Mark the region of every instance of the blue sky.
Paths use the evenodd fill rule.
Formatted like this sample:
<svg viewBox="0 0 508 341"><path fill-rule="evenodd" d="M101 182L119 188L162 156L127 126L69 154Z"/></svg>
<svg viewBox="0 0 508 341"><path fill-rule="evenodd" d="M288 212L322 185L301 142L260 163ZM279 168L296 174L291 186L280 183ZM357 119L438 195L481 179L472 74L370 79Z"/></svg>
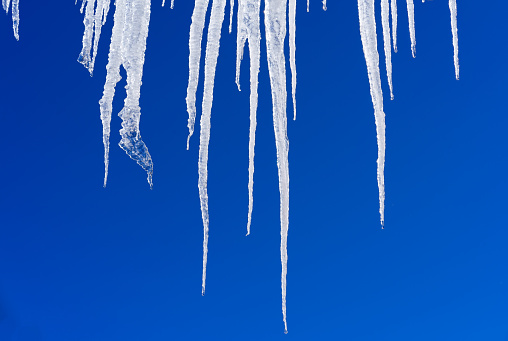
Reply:
<svg viewBox="0 0 508 341"><path fill-rule="evenodd" d="M252 234L246 238L247 206L249 104L247 58L242 67L243 92L238 92L234 83L236 34L228 35L225 22L215 85L209 164L210 238L206 295L201 297L202 226L197 186L198 134L192 138L190 151L185 150L187 132L185 98L188 67L188 31L194 2L176 0L175 10L153 3L141 100L141 132L154 161L154 189L150 190L143 170L118 147L120 120L116 115L123 105L125 80L119 83L115 97L108 188L102 188L103 155L98 102L103 90L113 10L104 29L93 79L76 60L81 48L82 16L72 0L48 5L42 2L21 1L20 43L13 38L9 15L0 20L2 117L0 187L0 339L21 341L210 340L508 340L508 261L506 212L508 187L507 172L506 48L503 21L508 5L498 0L489 7L458 0L459 49L462 80L455 81L448 5L446 1L415 2L417 58L411 58L405 1L399 1L398 53L393 55L394 102L389 100L386 76L382 74L387 128L386 185L386 229L380 229L376 177L376 135L365 62L360 41L356 1L329 2L327 13L320 10L320 1L311 1L311 13L305 13L305 1L298 0L297 19L298 120L288 120L290 177L290 207L288 289L288 335L283 334L280 291L279 200L269 81L265 57L261 61Z"/></svg>

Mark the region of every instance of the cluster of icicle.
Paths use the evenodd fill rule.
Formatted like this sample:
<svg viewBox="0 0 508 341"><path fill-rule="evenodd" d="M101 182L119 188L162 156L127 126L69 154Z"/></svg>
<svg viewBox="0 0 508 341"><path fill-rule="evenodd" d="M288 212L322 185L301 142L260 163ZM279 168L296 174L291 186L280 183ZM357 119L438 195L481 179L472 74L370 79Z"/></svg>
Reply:
<svg viewBox="0 0 508 341"><path fill-rule="evenodd" d="M383 98L379 66L379 56L377 48L377 40L375 16L375 0L358 0L358 7L361 38L366 61L370 86L370 91L374 109L377 134L378 149L377 172L377 176L379 191L380 215L381 225L384 226L384 203L385 197L384 174L385 152L385 115L383 109ZM391 100L393 97L392 71L391 52L391 44L393 39L393 46L394 52L397 52L397 9L396 0L391 0L391 5L388 0L381 0L381 16L386 70ZM455 75L457 80L459 79L458 43L457 26L457 13L456 0L449 0L449 6L451 14L451 24L454 52ZM415 28L414 5L413 0L406 0L412 56L416 58L416 41ZM390 37L390 10L392 21L392 34Z"/></svg>
<svg viewBox="0 0 508 341"><path fill-rule="evenodd" d="M121 139L119 146L147 172L150 188L152 184L153 163L147 148L140 135L139 127L141 111L139 105L140 91L150 16L150 0L115 0L115 7L114 20L107 68L107 75L102 98L99 102L103 131L104 157L105 169L104 186L106 186L108 176L110 127L112 112L112 105L116 85L121 79L119 67L123 67L127 75L126 97L124 101L124 106L118 115L122 120ZM102 27L105 23L110 6L110 0L82 0L81 12L85 11L84 20L85 29L83 37L83 47L78 59L92 75Z"/></svg>
<svg viewBox="0 0 508 341"><path fill-rule="evenodd" d="M120 66L127 72L127 96L119 115L122 120L120 147L148 173L148 183L152 186L153 164L149 153L141 138L139 130L140 110L139 104L140 90L150 15L150 0L116 0L112 35L103 96L99 103L103 128L105 173L104 186L108 176L110 124L115 87L120 79ZM280 198L281 250L282 273L281 278L283 322L287 333L286 306L287 243L289 217L289 180L287 124L286 62L284 44L287 34L286 25L289 20L289 52L294 118L296 118L296 65L295 60L296 0L264 0L264 17L267 57L273 107L273 119L276 143ZM214 82L222 28L227 0L212 0L206 43L204 79L204 89L201 109L199 159L198 163L199 177L198 184L204 230L203 253L202 292L205 293L209 222L207 183L208 174L207 169ZM249 198L247 224L247 236L250 232L253 202L254 149L255 145L256 116L258 99L258 77L260 66L261 16L261 0L237 0L237 34L236 83L240 91L240 67L246 42L248 42L250 66L250 115L248 187ZM381 224L384 225L384 170L385 148L385 120L377 44L374 0L358 0L358 6L361 38L366 61L377 129L378 151L378 178ZM201 44L210 0L195 0L189 42L189 79L187 91L188 130L187 149L194 130L196 115L196 96L200 70ZM78 59L92 75L102 26L106 20L111 0L83 0L81 10L85 12L84 25L83 47ZM381 12L386 68L390 95L393 100L391 49L397 50L397 11L396 0L381 0ZM459 78L456 0L449 0L454 51L455 75ZM416 48L413 0L406 0L412 53L414 58ZM17 0L12 0L15 36L18 22ZM230 0L229 32L232 31L235 0ZM9 0L3 0L4 9L8 10ZM322 0L322 7L326 10L326 0ZM390 11L392 22L390 34ZM171 0L171 9L175 3Z"/></svg>
<svg viewBox="0 0 508 341"><path fill-rule="evenodd" d="M8 13L10 6L12 14L13 30L16 40L19 40L19 20L20 22L19 13L19 0L2 0L2 6L6 13Z"/></svg>

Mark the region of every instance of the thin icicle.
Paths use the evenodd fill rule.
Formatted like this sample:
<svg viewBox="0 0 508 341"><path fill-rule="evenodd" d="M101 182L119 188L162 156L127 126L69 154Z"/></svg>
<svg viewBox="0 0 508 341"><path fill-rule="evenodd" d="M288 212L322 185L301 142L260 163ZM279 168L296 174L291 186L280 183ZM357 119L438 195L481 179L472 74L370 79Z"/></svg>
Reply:
<svg viewBox="0 0 508 341"><path fill-rule="evenodd" d="M19 23L20 19L19 14L19 0L12 0L12 4L10 0L2 0L2 6L6 13L8 13L10 6L12 12L13 32L15 37L19 42Z"/></svg>
<svg viewBox="0 0 508 341"><path fill-rule="evenodd" d="M171 0L171 4L170 9L174 9L174 0Z"/></svg>
<svg viewBox="0 0 508 341"><path fill-rule="evenodd" d="M397 7L396 0L391 0L391 5L392 25L392 31L393 47L395 54L397 51Z"/></svg>
<svg viewBox="0 0 508 341"><path fill-rule="evenodd" d="M411 49L413 58L417 57L416 56L416 47L415 28L414 7L414 5L413 0L406 0L407 5L408 19L409 23L409 27L411 43Z"/></svg>
<svg viewBox="0 0 508 341"><path fill-rule="evenodd" d="M162 5L163 8L165 5L165 0L163 0Z"/></svg>
<svg viewBox="0 0 508 341"><path fill-rule="evenodd" d="M389 26L389 12L390 12L388 0L381 0L381 12L383 35L385 60L387 75L391 99L393 100L394 96L393 95L392 72L391 49L390 24Z"/></svg>
<svg viewBox="0 0 508 341"><path fill-rule="evenodd" d="M287 0L272 0L265 3L265 26L268 62L272 97L274 130L276 142L278 171L279 179L280 203L281 243L280 248L282 269L281 278L282 300L282 309L285 331L287 334L286 303L286 286L287 264L288 259L287 250L287 244L289 217L289 173L288 156L289 142L287 136L287 119L286 115L287 105L286 78L284 48L284 42L286 35L286 14Z"/></svg>
<svg viewBox="0 0 508 341"><path fill-rule="evenodd" d="M307 0L307 12L309 12L310 6L310 0Z"/></svg>
<svg viewBox="0 0 508 341"><path fill-rule="evenodd" d="M204 230L203 252L202 294L204 295L206 283L206 274L208 243L209 221L208 205L207 182L208 175L207 171L208 153L208 148L210 136L210 122L212 105L215 74L221 34L221 30L224 19L226 0L213 0L212 8L208 30L205 63L205 76L202 106L202 113L200 123L200 139L198 169L199 176L198 180L198 184Z"/></svg>
<svg viewBox="0 0 508 341"><path fill-rule="evenodd" d="M292 119L296 120L296 82L297 80L295 54L296 56L296 44L295 40L296 32L296 0L289 0L289 34L290 56L290 66L292 78L291 81L294 118Z"/></svg>
<svg viewBox="0 0 508 341"><path fill-rule="evenodd" d="M107 181L109 161L109 148L110 126L113 99L117 82L121 79L120 74L120 66L123 66L127 74L127 95L124 103L124 107L119 114L122 120L122 128L120 132L122 138L119 144L122 149L147 172L150 187L152 187L152 181L153 165L151 157L146 146L142 140L139 132L140 110L139 103L141 83L150 15L150 0L139 0L135 2L127 0L116 0L116 4L107 71L106 81L102 99L99 101L103 126L103 139L105 150L104 160L105 164L105 171L104 186Z"/></svg>
<svg viewBox="0 0 508 341"><path fill-rule="evenodd" d="M236 83L240 91L240 66L243 55L244 46L247 38L249 42L250 66L250 121L249 144L249 180L248 187L249 197L247 234L249 236L252 217L253 205L253 186L254 164L255 138L256 125L257 125L256 115L258 103L258 77L260 65L260 0L239 0L238 10L237 47L236 72Z"/></svg>
<svg viewBox="0 0 508 341"><path fill-rule="evenodd" d="M459 69L458 46L458 40L457 17L457 7L456 0L449 0L449 5L451 16L451 27L453 39L454 57L455 74L457 81L459 78Z"/></svg>
<svg viewBox="0 0 508 341"><path fill-rule="evenodd" d="M379 55L377 49L377 42L375 17L374 0L358 0L358 6L361 38L367 67L370 86L370 91L373 104L376 124L378 147L377 176L379 191L380 215L381 225L384 226L384 202L385 198L384 181L385 145L385 115L383 111L383 99L379 66Z"/></svg>
<svg viewBox="0 0 508 341"><path fill-rule="evenodd" d="M205 18L208 6L209 0L195 0L195 5L192 17L192 21L190 29L189 48L189 75L186 100L188 116L188 124L189 134L187 140L187 151L189 148L189 142L192 135L193 135L196 115L196 93L198 84L200 64L201 54L201 44L205 22Z"/></svg>
<svg viewBox="0 0 508 341"><path fill-rule="evenodd" d="M327 9L327 0L322 0L323 6L323 10L326 11Z"/></svg>
<svg viewBox="0 0 508 341"><path fill-rule="evenodd" d="M94 66L98 50L98 46L102 28L106 21L110 6L110 0L88 0L86 5L84 21L85 30L83 35L82 50L77 60L89 70L91 76L93 74Z"/></svg>
<svg viewBox="0 0 508 341"><path fill-rule="evenodd" d="M232 31L233 20L234 4L234 0L230 0L230 9L229 26L229 32L231 35Z"/></svg>

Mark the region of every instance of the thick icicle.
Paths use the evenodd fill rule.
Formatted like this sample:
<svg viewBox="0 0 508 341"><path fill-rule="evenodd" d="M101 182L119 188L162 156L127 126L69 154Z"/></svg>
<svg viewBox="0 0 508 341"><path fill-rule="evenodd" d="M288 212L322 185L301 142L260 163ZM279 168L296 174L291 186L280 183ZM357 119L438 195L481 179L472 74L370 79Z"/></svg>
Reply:
<svg viewBox="0 0 508 341"><path fill-rule="evenodd" d="M391 5L392 25L392 32L393 46L394 52L397 52L397 7L396 0L391 0Z"/></svg>
<svg viewBox="0 0 508 341"><path fill-rule="evenodd" d="M276 142L280 197L281 246L280 244L282 269L281 278L282 300L282 309L285 331L287 334L286 309L286 286L287 264L288 259L287 250L287 244L289 217L289 174L288 155L289 143L287 135L287 119L286 115L287 105L286 78L284 48L284 42L286 35L286 14L287 0L272 0L265 3L265 26L268 62L272 96L274 129Z"/></svg>
<svg viewBox="0 0 508 341"><path fill-rule="evenodd" d="M322 0L323 6L323 10L325 10L326 12L327 8L327 0Z"/></svg>
<svg viewBox="0 0 508 341"><path fill-rule="evenodd" d="M8 13L10 6L12 12L13 32L15 37L19 42L19 23L20 19L19 14L19 0L12 0L12 4L10 0L2 0L2 6L6 13Z"/></svg>
<svg viewBox="0 0 508 341"><path fill-rule="evenodd" d="M84 22L85 28L83 37L82 50L77 61L84 65L89 71L92 76L93 73L94 65L97 54L99 41L101 33L102 27L105 23L109 10L110 4L110 0L83 0L83 6L87 1L85 12Z"/></svg>
<svg viewBox="0 0 508 341"><path fill-rule="evenodd" d="M457 7L456 0L449 0L449 5L451 16L451 27L453 39L454 57L455 74L457 81L459 78L459 66L458 49L458 45L457 12Z"/></svg>
<svg viewBox="0 0 508 341"><path fill-rule="evenodd" d="M210 20L208 30L205 63L205 73L204 89L202 105L202 113L200 123L200 139L198 169L199 176L198 179L198 184L204 230L203 252L202 294L204 295L206 282L206 272L208 245L209 219L208 206L207 181L208 173L207 174L208 148L210 136L210 123L213 95L214 82L217 60L219 52L219 46L226 2L226 0L213 0Z"/></svg>
<svg viewBox="0 0 508 341"><path fill-rule="evenodd" d="M187 140L187 151L189 148L189 143L190 139L193 134L196 115L196 93L198 85L199 74L201 54L201 43L205 22L205 18L208 6L209 0L195 0L195 5L192 16L192 21L190 29L189 48L189 75L186 100L188 116L188 124L189 134Z"/></svg>
<svg viewBox="0 0 508 341"><path fill-rule="evenodd" d="M392 72L391 49L390 27L389 22L389 12L390 12L388 0L381 0L381 12L383 35L385 60L387 75L391 99L395 98L393 95Z"/></svg>
<svg viewBox="0 0 508 341"><path fill-rule="evenodd" d="M256 125L257 125L256 116L258 101L258 77L260 65L260 0L239 0L238 10L237 47L236 72L236 82L240 90L240 85L239 81L240 75L240 66L243 55L244 46L247 38L249 42L250 66L250 122L249 145L249 180L248 187L249 197L247 235L250 235L250 230L253 207L253 185L254 163L255 137Z"/></svg>
<svg viewBox="0 0 508 341"><path fill-rule="evenodd" d="M385 198L384 181L385 145L385 115L383 111L383 99L379 66L379 55L377 49L377 42L375 16L374 0L358 0L358 6L361 38L367 67L370 86L370 91L373 104L376 124L378 147L377 176L379 191L380 213L381 225L384 226L384 202Z"/></svg>
<svg viewBox="0 0 508 341"><path fill-rule="evenodd" d="M409 27L411 43L411 49L413 58L415 58L416 54L416 48L415 27L414 8L414 4L413 0L406 0L407 5L408 19L409 23Z"/></svg>
<svg viewBox="0 0 508 341"><path fill-rule="evenodd" d="M292 119L296 120L296 81L297 77L296 72L296 60L295 62L296 54L296 44L295 40L296 32L296 0L289 0L289 34L290 56L290 66L292 78L291 81L294 118Z"/></svg>
<svg viewBox="0 0 508 341"><path fill-rule="evenodd" d="M140 110L139 103L141 83L150 15L150 0L131 1L127 0L116 0L116 4L107 71L106 81L102 98L100 102L101 117L103 124L103 139L105 150L105 174L104 185L106 185L108 172L109 158L109 148L110 126L113 99L117 82L121 79L120 74L120 66L123 66L127 74L127 96L124 102L124 107L119 114L122 120L122 128L120 132L122 138L119 144L122 149L148 173L148 182L152 187L152 180L153 166L151 157L146 146L142 140L139 132Z"/></svg>

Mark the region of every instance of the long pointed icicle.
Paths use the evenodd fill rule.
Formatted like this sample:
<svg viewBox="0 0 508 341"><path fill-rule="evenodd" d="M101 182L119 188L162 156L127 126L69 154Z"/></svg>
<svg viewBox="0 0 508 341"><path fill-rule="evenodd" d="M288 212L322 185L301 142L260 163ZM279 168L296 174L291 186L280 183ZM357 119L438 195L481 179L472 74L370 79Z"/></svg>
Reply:
<svg viewBox="0 0 508 341"><path fill-rule="evenodd" d="M290 56L290 66L292 78L291 77L292 93L293 106L294 118L292 119L296 120L296 84L297 80L296 67L296 60L295 62L296 54L296 43L295 39L296 33L296 0L289 0L289 34Z"/></svg>
<svg viewBox="0 0 508 341"><path fill-rule="evenodd" d="M411 49L413 58L417 57L416 56L416 48L415 27L414 8L414 4L413 0L406 0L407 5L408 19L409 23L409 27L411 43Z"/></svg>
<svg viewBox="0 0 508 341"><path fill-rule="evenodd" d="M19 42L19 23L20 19L19 14L19 0L7 0L2 0L2 6L6 13L8 13L10 6L12 12L13 32L15 37Z"/></svg>
<svg viewBox="0 0 508 341"><path fill-rule="evenodd" d="M95 61L97 54L99 41L102 28L106 21L110 6L110 0L88 0L86 5L84 21L85 29L83 37L82 50L77 60L89 70L91 76L93 73Z"/></svg>
<svg viewBox="0 0 508 341"><path fill-rule="evenodd" d="M393 47L395 54L397 51L397 7L396 0L391 0L391 6L392 26L392 31Z"/></svg>
<svg viewBox="0 0 508 341"><path fill-rule="evenodd" d="M209 2L209 0L195 0L195 5L192 16L192 21L190 29L189 46L189 75L186 100L188 116L188 126L189 132L187 140L187 151L189 148L189 142L192 135L193 135L196 115L196 94L198 85L201 53L201 44L205 22L205 18Z"/></svg>
<svg viewBox="0 0 508 341"><path fill-rule="evenodd" d="M358 0L358 6L361 38L367 67L370 86L370 91L373 104L376 124L378 148L377 172L377 176L379 191L380 215L381 225L384 226L384 202L385 198L384 181L385 145L385 115L383 109L383 99L379 66L379 55L377 49L377 42L375 17L374 0Z"/></svg>
<svg viewBox="0 0 508 341"><path fill-rule="evenodd" d="M268 62L272 97L274 130L276 143L279 181L280 201L281 245L280 244L282 270L281 277L282 301L282 309L285 331L287 334L286 303L286 282L288 255L287 252L287 244L289 217L289 172L288 157L289 143L287 135L287 118L286 116L287 106L286 78L284 48L284 42L286 35L286 14L287 0L272 0L265 3L265 26Z"/></svg>
<svg viewBox="0 0 508 341"><path fill-rule="evenodd" d="M236 72L236 82L240 90L240 85L239 81L240 75L240 66L243 55L244 46L247 39L249 43L250 65L250 121L249 144L249 180L248 187L249 197L247 234L249 236L252 217L253 205L253 185L254 165L255 135L257 122L256 117L258 102L258 78L260 66L260 0L239 0L238 10L237 47Z"/></svg>
<svg viewBox="0 0 508 341"><path fill-rule="evenodd" d="M115 87L120 78L120 66L123 66L127 74L127 96L124 102L124 107L119 114L122 120L121 139L119 146L147 172L150 187L152 187L152 181L153 165L151 157L146 146L142 140L139 131L140 114L139 100L142 75L150 15L150 0L139 0L134 2L127 0L116 0L116 4L107 71L106 81L102 98L99 103L101 111L101 119L103 123L103 139L105 150L105 174L104 185L106 185L108 172L110 125L112 109L112 103L115 92Z"/></svg>
<svg viewBox="0 0 508 341"><path fill-rule="evenodd" d="M458 46L458 40L457 17L457 7L456 0L449 0L449 5L451 17L451 27L453 39L454 57L455 74L457 81L459 78L459 69Z"/></svg>
<svg viewBox="0 0 508 341"><path fill-rule="evenodd" d="M390 27L389 22L389 4L388 0L381 0L381 12L383 35L385 60L387 75L391 99L395 98L393 95L392 72L391 49Z"/></svg>
<svg viewBox="0 0 508 341"><path fill-rule="evenodd" d="M208 148L210 136L210 122L212 105L215 74L218 56L222 25L224 20L224 15L226 0L215 0L213 1L208 31L205 62L205 73L204 89L202 105L202 113L200 123L200 139L198 169L199 176L198 180L198 184L204 230L203 252L202 294L204 295L206 283L206 273L208 244L209 222L208 204L207 183L208 174L207 170L208 156Z"/></svg>

